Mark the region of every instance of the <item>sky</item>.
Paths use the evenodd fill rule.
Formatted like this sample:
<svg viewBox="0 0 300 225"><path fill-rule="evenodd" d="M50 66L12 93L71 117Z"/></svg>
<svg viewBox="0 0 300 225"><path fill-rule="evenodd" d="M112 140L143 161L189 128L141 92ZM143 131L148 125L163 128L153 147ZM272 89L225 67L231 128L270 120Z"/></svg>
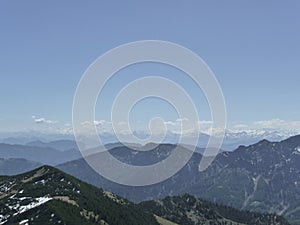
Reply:
<svg viewBox="0 0 300 225"><path fill-rule="evenodd" d="M299 89L300 79L300 2L296 0L279 1L275 0L232 1L110 1L21 1L1 0L0 5L0 117L0 132L35 130L42 130L52 132L72 132L72 104L77 85L83 74L92 62L109 50L125 43L143 40L162 40L176 43L190 49L201 57L213 71L222 89L226 103L228 123L231 129L266 128L300 130L300 93ZM110 107L115 96L121 88L129 82L144 76L159 74L178 83L191 94L200 113L200 121L209 123L211 119L207 103L201 90L197 90L183 73L162 65L145 64L123 69L110 80L97 104L95 119L100 126L110 122ZM171 106L158 99L148 99L136 105L130 118L139 130L138 123L143 123L155 116L162 116L169 125L179 119Z"/></svg>

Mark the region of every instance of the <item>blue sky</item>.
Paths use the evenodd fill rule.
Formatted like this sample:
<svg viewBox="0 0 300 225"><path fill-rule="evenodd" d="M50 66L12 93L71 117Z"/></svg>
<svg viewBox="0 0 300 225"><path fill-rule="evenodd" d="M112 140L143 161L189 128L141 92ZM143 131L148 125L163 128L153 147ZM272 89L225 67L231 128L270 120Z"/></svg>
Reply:
<svg viewBox="0 0 300 225"><path fill-rule="evenodd" d="M300 107L299 103L300 95L299 87L300 81L300 1L187 1L60 1L19 1L1 0L0 5L0 106L0 131L10 131L44 129L51 125L53 129L70 126L72 117L72 102L76 87L83 73L95 59L110 49L128 42L149 39L171 41L187 47L199 55L212 69L222 87L227 106L228 120L230 124L248 124L264 126L273 122L288 127L294 124L300 127ZM203 120L210 120L203 97L200 92L194 91L187 80L168 68L175 80L190 88L192 95L199 96L199 108L203 104ZM111 85L107 92L107 100L120 84L125 84L128 78L123 75ZM104 110L99 101L99 120L109 120L109 110ZM163 115L172 110L153 100L153 104L160 108ZM166 71L162 68L152 69L145 64L146 73ZM151 107L146 106L137 108L137 115L141 115ZM138 78L141 74L137 72L132 76ZM176 120L171 116L165 120ZM102 103L109 105L109 99ZM125 70L124 74L134 74Z"/></svg>

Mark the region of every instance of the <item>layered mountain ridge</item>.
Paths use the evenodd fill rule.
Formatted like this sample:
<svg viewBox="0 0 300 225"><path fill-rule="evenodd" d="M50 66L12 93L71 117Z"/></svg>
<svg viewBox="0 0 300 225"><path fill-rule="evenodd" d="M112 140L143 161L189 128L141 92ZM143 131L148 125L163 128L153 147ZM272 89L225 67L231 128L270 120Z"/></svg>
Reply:
<svg viewBox="0 0 300 225"><path fill-rule="evenodd" d="M156 199L161 199L167 196L181 195L187 193L220 204L228 205L236 208L267 213L274 213L285 216L293 224L300 224L300 173L300 135L277 142L271 142L267 140L262 140L255 144L247 146L239 146L234 152L221 152L208 169L203 172L199 172L199 163L202 158L202 149L198 148L186 166L179 172L169 179L161 183L143 187L132 187L116 184L104 178L98 174L82 159L66 162L75 155L67 156L71 150L64 149L54 150L44 143L42 147L32 146L10 145L2 144L0 147L4 147L0 152L0 170L1 174L10 175L35 168L42 165L38 162L25 160L17 158L20 154L30 160L31 154L38 161L40 157L47 161L52 160L53 164L63 162L56 167L80 179L135 202ZM160 161L171 155L176 145L162 144L150 151L138 151L117 143L107 146L110 153L120 161L133 165L149 165ZM63 142L65 147L73 146L72 142ZM46 157L46 151L52 151L52 157ZM189 146L181 146L182 151L187 151ZM60 142L46 143L47 144L56 145ZM135 148L143 148L143 146L135 145Z"/></svg>
<svg viewBox="0 0 300 225"><path fill-rule="evenodd" d="M14 176L4 176L0 177L0 224L23 224L32 225L36 224L41 225L62 224L69 225L94 225L98 224L107 225L123 225L130 224L149 225L153 224L158 225L176 224L187 225L193 224L236 225L241 224L252 225L254 220L256 225L288 225L288 222L282 217L272 214L265 214L253 213L245 211L242 212L228 207L216 205L189 195L170 197L157 201L150 201L138 204L133 203L110 192L105 191L83 182L54 168L48 166L44 166L29 172Z"/></svg>
<svg viewBox="0 0 300 225"><path fill-rule="evenodd" d="M202 158L201 154L195 153L185 167L179 172L169 179L161 183L143 187L132 187L115 184L104 178L91 169L89 165L83 160L78 160L60 165L57 167L79 178L136 202L162 198L169 196L187 193L221 204L225 204L236 208L262 212L274 213L285 216L292 224L300 224L300 151L300 136L295 136L283 141L277 142L272 142L263 140L253 145L247 146L241 146L236 150L232 152L224 152L219 154L208 169L203 172L199 172L199 163ZM137 153L132 150L125 147L120 147L110 151L116 158L129 164L147 165L148 162L155 162L160 160L163 155L168 156L176 146L174 145L160 145L159 150L155 149L147 154L142 152Z"/></svg>

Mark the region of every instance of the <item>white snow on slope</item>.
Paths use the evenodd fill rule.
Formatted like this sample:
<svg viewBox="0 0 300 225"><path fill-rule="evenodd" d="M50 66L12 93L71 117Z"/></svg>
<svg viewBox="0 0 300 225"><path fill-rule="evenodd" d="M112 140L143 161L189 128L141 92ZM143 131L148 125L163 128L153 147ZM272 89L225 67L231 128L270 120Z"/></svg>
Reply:
<svg viewBox="0 0 300 225"><path fill-rule="evenodd" d="M14 213L13 216L23 213L31 209L39 206L53 199L50 197L38 197L40 198L35 198L33 202L32 202L27 205L22 206L18 207L16 208L18 208L18 212Z"/></svg>

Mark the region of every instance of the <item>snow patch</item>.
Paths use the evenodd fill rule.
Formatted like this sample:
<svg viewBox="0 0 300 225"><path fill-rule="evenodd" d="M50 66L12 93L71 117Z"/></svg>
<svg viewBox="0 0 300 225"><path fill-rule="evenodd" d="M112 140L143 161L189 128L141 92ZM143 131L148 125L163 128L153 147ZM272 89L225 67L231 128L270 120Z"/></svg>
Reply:
<svg viewBox="0 0 300 225"><path fill-rule="evenodd" d="M40 198L35 198L33 202L32 202L27 205L21 206L19 208L18 204L13 208L18 209L18 212L14 213L13 216L15 216L19 214L23 213L31 209L39 206L53 199L50 197L38 197Z"/></svg>
<svg viewBox="0 0 300 225"><path fill-rule="evenodd" d="M299 146L295 148L293 152L293 154L300 154L300 146Z"/></svg>
<svg viewBox="0 0 300 225"><path fill-rule="evenodd" d="M24 221L23 219L20 223L19 221L19 225L26 224L28 224L28 221L30 220L26 219Z"/></svg>
<svg viewBox="0 0 300 225"><path fill-rule="evenodd" d="M31 199L31 197L20 197L19 200L22 201L27 199Z"/></svg>
<svg viewBox="0 0 300 225"><path fill-rule="evenodd" d="M0 215L0 224L5 224L7 222L7 218L9 217L2 215Z"/></svg>
<svg viewBox="0 0 300 225"><path fill-rule="evenodd" d="M44 179L43 180L37 181L33 184L43 184L43 186L46 182Z"/></svg>

